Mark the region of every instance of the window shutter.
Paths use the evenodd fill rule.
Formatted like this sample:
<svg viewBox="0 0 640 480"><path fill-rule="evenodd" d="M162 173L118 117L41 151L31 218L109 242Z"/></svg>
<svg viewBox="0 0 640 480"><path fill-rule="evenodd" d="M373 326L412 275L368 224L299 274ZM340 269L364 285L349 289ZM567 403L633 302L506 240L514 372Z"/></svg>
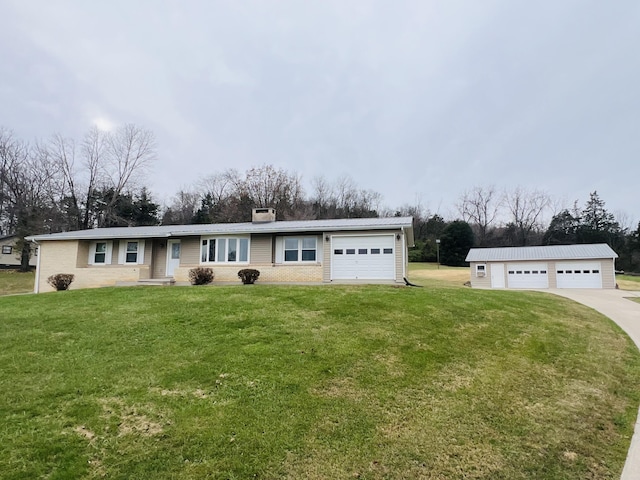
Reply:
<svg viewBox="0 0 640 480"><path fill-rule="evenodd" d="M138 264L143 264L144 262L145 244L145 240L139 240L138 243Z"/></svg>
<svg viewBox="0 0 640 480"><path fill-rule="evenodd" d="M284 245L284 241L283 237L276 237L275 246L275 263L278 264L284 263L283 262Z"/></svg>

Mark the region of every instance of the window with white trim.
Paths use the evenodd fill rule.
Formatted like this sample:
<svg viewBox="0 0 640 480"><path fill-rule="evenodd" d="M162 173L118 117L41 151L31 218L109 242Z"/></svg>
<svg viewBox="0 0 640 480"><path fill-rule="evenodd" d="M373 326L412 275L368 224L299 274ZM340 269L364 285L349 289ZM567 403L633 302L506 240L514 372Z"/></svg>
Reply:
<svg viewBox="0 0 640 480"><path fill-rule="evenodd" d="M201 263L247 263L249 260L249 238L243 237L214 237L210 238L201 238Z"/></svg>
<svg viewBox="0 0 640 480"><path fill-rule="evenodd" d="M317 237L285 237L284 242L284 262L315 262L317 258Z"/></svg>
<svg viewBox="0 0 640 480"><path fill-rule="evenodd" d="M477 264L476 267L476 276L478 277L482 277L486 275L486 264Z"/></svg>
<svg viewBox="0 0 640 480"><path fill-rule="evenodd" d="M120 240L119 245L119 255L118 264L140 264L144 263L145 240L129 239L124 240Z"/></svg>
<svg viewBox="0 0 640 480"><path fill-rule="evenodd" d="M10 245L3 245L2 248L2 254L11 254L13 249L14 248Z"/></svg>
<svg viewBox="0 0 640 480"><path fill-rule="evenodd" d="M92 265L104 265L111 264L112 250L112 241L96 241L90 243L89 256L88 263Z"/></svg>

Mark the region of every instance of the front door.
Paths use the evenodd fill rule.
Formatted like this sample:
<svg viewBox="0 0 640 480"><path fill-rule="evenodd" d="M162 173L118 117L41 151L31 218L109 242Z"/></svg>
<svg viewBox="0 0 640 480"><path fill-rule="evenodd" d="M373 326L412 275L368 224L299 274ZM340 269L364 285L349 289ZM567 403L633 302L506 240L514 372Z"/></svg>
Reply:
<svg viewBox="0 0 640 480"><path fill-rule="evenodd" d="M167 263L166 274L168 277L173 276L176 268L179 267L180 263L181 245L180 240L168 240L167 247Z"/></svg>
<svg viewBox="0 0 640 480"><path fill-rule="evenodd" d="M505 288L504 264L497 263L490 265L491 271L490 273L491 277L491 288Z"/></svg>

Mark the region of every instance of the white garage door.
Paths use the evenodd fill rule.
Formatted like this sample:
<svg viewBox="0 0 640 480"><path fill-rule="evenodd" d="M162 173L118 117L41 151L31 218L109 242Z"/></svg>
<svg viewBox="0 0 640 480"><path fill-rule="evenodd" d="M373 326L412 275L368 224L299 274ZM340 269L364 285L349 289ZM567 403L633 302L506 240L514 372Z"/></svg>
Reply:
<svg viewBox="0 0 640 480"><path fill-rule="evenodd" d="M547 263L529 263L525 264L507 264L508 274L508 288L548 288L548 280Z"/></svg>
<svg viewBox="0 0 640 480"><path fill-rule="evenodd" d="M556 265L556 279L558 288L602 288L601 266L600 262L558 262Z"/></svg>
<svg viewBox="0 0 640 480"><path fill-rule="evenodd" d="M355 236L333 237L332 241L331 264L332 268L331 279L348 279L391 280L395 279L395 241L393 235L380 235L378 236Z"/></svg>

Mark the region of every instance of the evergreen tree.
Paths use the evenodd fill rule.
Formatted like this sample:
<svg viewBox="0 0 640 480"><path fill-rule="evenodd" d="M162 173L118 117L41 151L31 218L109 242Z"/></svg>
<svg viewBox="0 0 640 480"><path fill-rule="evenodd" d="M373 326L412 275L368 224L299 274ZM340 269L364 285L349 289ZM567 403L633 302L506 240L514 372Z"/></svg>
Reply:
<svg viewBox="0 0 640 480"><path fill-rule="evenodd" d="M474 235L470 225L466 222L461 220L457 220L450 223L444 230L441 238L440 253L441 263L445 265L454 266L466 266L465 259L470 249L474 244Z"/></svg>

